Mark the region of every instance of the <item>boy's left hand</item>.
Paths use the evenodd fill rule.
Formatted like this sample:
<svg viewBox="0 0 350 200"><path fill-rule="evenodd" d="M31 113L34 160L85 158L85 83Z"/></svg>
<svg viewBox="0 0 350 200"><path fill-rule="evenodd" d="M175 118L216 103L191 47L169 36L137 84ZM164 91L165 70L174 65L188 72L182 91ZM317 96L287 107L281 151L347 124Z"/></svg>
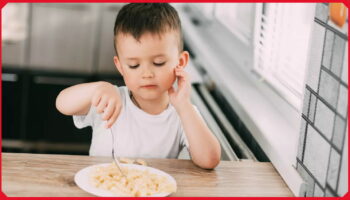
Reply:
<svg viewBox="0 0 350 200"><path fill-rule="evenodd" d="M173 70L175 71L175 75L177 78L177 84L178 86L176 90L175 90L173 86L168 90L169 95L170 99L170 103L178 110L183 106L187 105L187 103L190 103L190 93L191 87L188 73L183 70L183 68L179 68L177 67Z"/></svg>

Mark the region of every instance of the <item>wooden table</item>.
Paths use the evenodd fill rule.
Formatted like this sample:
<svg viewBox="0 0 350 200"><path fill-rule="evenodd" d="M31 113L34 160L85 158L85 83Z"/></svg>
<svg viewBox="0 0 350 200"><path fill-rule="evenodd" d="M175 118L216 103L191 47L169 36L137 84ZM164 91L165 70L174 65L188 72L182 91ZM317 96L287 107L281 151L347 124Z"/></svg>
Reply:
<svg viewBox="0 0 350 200"><path fill-rule="evenodd" d="M239 161L221 161L219 165L213 170L205 170L197 167L189 160L165 159L145 159L149 166L162 170L170 174L176 179L178 190L171 196L294 196L271 164L267 162ZM98 157L67 155L37 154L7 153L2 153L2 184L3 192L8 196L44 196L48 197L57 196L87 197L92 195L80 189L74 182L74 175L81 169L94 164L112 162L111 158L105 157Z"/></svg>

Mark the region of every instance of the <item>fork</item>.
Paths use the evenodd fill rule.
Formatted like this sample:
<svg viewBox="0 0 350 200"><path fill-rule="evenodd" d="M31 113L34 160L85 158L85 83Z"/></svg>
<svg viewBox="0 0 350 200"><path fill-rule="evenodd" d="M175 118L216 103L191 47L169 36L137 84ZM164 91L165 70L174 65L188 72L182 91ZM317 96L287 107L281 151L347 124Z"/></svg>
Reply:
<svg viewBox="0 0 350 200"><path fill-rule="evenodd" d="M115 156L114 141L114 135L112 129L113 128L110 128L110 132L112 136L112 155L114 162L118 168L122 175L122 176L126 178L126 176L122 171L120 167L120 164L116 156Z"/></svg>

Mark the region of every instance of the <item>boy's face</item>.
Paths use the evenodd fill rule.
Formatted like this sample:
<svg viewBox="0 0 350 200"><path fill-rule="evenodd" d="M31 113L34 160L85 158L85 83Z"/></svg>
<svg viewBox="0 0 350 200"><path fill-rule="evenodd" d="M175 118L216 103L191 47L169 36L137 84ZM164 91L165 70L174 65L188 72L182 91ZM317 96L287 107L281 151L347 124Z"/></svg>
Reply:
<svg viewBox="0 0 350 200"><path fill-rule="evenodd" d="M126 86L132 91L134 95L144 99L151 100L159 97L173 85L175 78L174 68L178 66L183 68L182 53L179 53L178 44L178 35L173 31L168 31L160 36L156 34L146 33L142 35L138 42L131 34L117 34L117 46L118 56L114 56L114 61L119 71L123 76Z"/></svg>

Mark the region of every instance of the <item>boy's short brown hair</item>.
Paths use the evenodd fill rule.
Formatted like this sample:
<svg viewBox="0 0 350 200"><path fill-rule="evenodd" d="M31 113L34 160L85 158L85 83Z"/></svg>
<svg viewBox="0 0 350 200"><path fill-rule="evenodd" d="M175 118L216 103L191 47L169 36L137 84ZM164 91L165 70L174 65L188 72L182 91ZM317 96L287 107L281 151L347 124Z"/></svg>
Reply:
<svg viewBox="0 0 350 200"><path fill-rule="evenodd" d="M121 33L126 34L131 34L138 41L142 35L147 32L154 34L161 34L171 30L178 32L179 42L179 51L182 52L183 50L183 40L181 26L181 22L177 12L170 4L166 3L131 3L122 7L117 16L115 21L114 30L114 47L117 55L118 55L116 46L116 42L117 34Z"/></svg>

